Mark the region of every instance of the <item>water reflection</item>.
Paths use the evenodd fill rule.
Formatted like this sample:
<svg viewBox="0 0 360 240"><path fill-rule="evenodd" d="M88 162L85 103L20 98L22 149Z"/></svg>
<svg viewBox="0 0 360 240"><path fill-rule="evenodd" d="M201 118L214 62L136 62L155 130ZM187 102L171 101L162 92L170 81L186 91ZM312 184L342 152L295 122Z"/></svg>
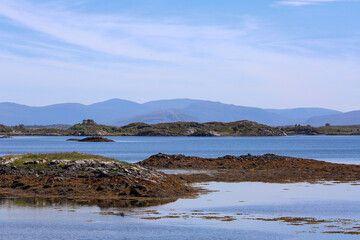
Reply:
<svg viewBox="0 0 360 240"><path fill-rule="evenodd" d="M360 233L360 196L359 185L342 183L336 184L331 183L319 184L298 183L292 184L281 184L246 182L242 183L226 183L213 182L199 185L213 191L193 199L181 199L172 202L112 201L77 201L53 199L30 199L26 198L6 199L0 199L0 224L3 228L0 232L0 239L23 239L24 236L42 238L62 238L65 231L82 238L91 239L97 238L106 239L111 239L124 235L126 239L157 239L168 235L170 239L210 238L217 239L286 239L290 238L301 239L356 239Z"/></svg>
<svg viewBox="0 0 360 240"><path fill-rule="evenodd" d="M108 200L104 199L86 200L75 200L52 198L45 198L47 199L39 198L0 198L0 207L13 208L23 207L40 208L69 207L73 208L77 208L85 206L94 206L98 207L102 210L106 210L110 208L128 208L149 207L169 203L176 200L174 199L143 199L133 200L135 199L127 200Z"/></svg>

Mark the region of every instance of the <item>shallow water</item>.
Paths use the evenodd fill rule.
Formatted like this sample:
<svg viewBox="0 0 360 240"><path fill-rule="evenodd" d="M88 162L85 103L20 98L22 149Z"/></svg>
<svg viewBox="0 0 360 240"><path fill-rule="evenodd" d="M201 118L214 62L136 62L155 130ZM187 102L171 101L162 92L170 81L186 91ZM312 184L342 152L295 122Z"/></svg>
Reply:
<svg viewBox="0 0 360 240"><path fill-rule="evenodd" d="M101 208L97 206L82 206L71 203L48 203L40 201L18 199L14 200L4 199L0 201L0 239L165 239L331 239L359 239L360 235L353 235L341 233L321 233L325 232L360 232L360 192L358 183L290 184L253 183L208 183L199 185L213 191L196 199L183 199L160 206L141 208ZM163 137L111 137L116 143L90 143L66 142L67 137L18 137L0 140L0 155L11 153L76 151L103 155L133 162L142 160L158 152L201 156L206 157L217 157L229 154L233 155L274 153L284 155L347 163L360 163L360 136L298 136L294 137L264 137L219 138ZM294 222L294 216L304 221Z"/></svg>
<svg viewBox="0 0 360 240"><path fill-rule="evenodd" d="M299 183L295 184L245 183L209 183L204 187L215 191L195 199L181 199L175 202L159 206L133 209L127 208L100 208L96 206L78 206L70 204L57 204L49 205L19 202L15 200L2 200L0 206L0 239L22 239L26 238L43 239L51 238L62 239L177 239L181 238L226 239L358 239L359 235L331 234L321 232L328 231L354 231L359 232L356 227L360 227L360 193L358 186L344 183L331 185ZM279 217L312 217L318 220L325 220L325 223L292 225L286 222L257 220L257 218L270 219ZM118 215L101 215L101 213L116 213L124 213L124 216Z"/></svg>

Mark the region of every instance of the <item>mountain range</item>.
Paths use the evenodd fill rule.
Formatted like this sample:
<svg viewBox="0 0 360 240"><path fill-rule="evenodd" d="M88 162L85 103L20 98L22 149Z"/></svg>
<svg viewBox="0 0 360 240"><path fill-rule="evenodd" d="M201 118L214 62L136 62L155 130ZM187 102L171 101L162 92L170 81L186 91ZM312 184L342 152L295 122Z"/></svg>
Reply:
<svg viewBox="0 0 360 240"><path fill-rule="evenodd" d="M83 119L94 119L97 123L115 126L121 126L135 122L143 122L151 124L167 122L175 122L180 121L187 122L191 121L200 122L230 122L242 120L248 120L272 126L279 126L299 124L304 125L321 126L327 123L334 125L349 125L360 124L360 111L355 111L343 113L335 110L320 108L269 109L255 108L202 100L190 99L182 99L162 100L147 102L142 104L130 101L119 99L112 99L107 101L86 105L75 103L71 103L57 104L40 107L35 107L13 103L6 102L0 103L0 124L9 125L16 125L20 124L29 125L71 124L80 123Z"/></svg>

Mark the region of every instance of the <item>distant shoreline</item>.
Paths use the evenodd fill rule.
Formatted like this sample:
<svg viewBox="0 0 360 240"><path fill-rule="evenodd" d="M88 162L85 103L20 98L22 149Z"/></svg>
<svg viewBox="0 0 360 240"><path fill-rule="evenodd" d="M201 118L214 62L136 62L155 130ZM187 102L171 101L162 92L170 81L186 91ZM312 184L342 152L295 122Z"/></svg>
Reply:
<svg viewBox="0 0 360 240"><path fill-rule="evenodd" d="M220 122L196 123L198 122L179 122L152 124L140 123L134 123L120 127L109 126L97 124L92 120L84 120L83 123L76 124L66 129L48 128L39 128L33 129L20 125L12 127L0 125L0 134L6 137L13 136L153 136L180 136L203 137L226 137L275 136L310 135L360 135L360 125L344 126L325 126L321 127L303 126L299 125L282 127L273 127L246 120L226 123Z"/></svg>

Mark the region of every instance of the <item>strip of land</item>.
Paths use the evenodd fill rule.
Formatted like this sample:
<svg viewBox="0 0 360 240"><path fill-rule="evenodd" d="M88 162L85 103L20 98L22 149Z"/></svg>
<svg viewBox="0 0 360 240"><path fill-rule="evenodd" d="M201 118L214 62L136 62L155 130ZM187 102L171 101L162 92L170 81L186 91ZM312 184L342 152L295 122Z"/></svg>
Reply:
<svg viewBox="0 0 360 240"><path fill-rule="evenodd" d="M257 156L250 155L236 156L229 155L217 158L204 158L191 156L177 155L169 155L160 153L138 163L142 166L151 167L158 169L207 170L205 171L195 171L191 174L176 174L182 179L192 182L221 181L222 182L245 182L243 181L280 183L293 182L308 182L329 181L348 182L360 180L360 165L343 164L339 164L309 159L297 158L268 154Z"/></svg>
<svg viewBox="0 0 360 240"><path fill-rule="evenodd" d="M76 124L67 129L61 128L41 128L31 129L22 125L11 127L0 124L0 135L9 136L196 136L200 137L213 136L272 136L303 135L360 135L360 125L348 126L326 126L322 127L300 126L300 125L285 127L273 127L246 120L228 123L216 122L203 123L191 122L159 123L159 124L134 123L121 127L116 127L96 124L95 121L87 120L82 123Z"/></svg>

